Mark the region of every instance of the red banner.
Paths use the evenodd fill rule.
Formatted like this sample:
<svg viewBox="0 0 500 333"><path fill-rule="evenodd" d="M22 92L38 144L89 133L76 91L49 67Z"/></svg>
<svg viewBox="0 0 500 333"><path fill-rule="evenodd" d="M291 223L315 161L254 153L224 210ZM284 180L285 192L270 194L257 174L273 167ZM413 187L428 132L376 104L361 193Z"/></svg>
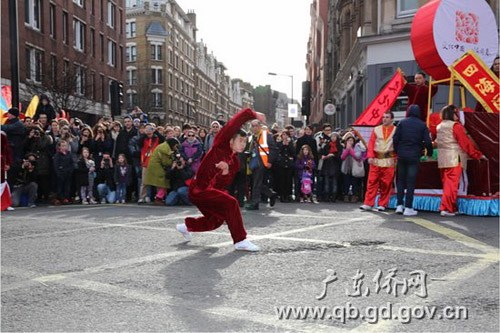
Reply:
<svg viewBox="0 0 500 333"><path fill-rule="evenodd" d="M391 79L376 97L363 112L354 123L354 125L375 126L379 125L382 119L383 113L387 111L392 107L403 88L406 83L406 81L399 68Z"/></svg>
<svg viewBox="0 0 500 333"><path fill-rule="evenodd" d="M470 50L463 56L457 60L454 64L449 67L451 71L456 77L481 104L482 104L486 111L498 113L500 112L500 87L497 76L491 71L477 55L474 51Z"/></svg>

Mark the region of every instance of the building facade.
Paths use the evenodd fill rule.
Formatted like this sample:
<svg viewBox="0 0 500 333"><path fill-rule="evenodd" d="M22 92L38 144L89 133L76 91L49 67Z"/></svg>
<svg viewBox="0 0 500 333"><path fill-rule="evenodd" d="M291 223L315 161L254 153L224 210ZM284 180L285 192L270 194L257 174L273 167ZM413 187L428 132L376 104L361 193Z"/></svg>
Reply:
<svg viewBox="0 0 500 333"><path fill-rule="evenodd" d="M307 46L306 67L306 80L310 82L310 108L309 123L313 124L321 122L323 113L323 106L325 103L328 78L326 73L327 53L328 23L328 0L313 0L310 9L311 26L309 38Z"/></svg>
<svg viewBox="0 0 500 333"><path fill-rule="evenodd" d="M195 57L196 19L194 13L185 13L175 1L128 1L126 16L126 81L125 90L127 110L137 106L150 115L151 120L157 123L179 125L196 122L195 75Z"/></svg>
<svg viewBox="0 0 500 333"><path fill-rule="evenodd" d="M361 0L329 0L328 21L327 62L326 60L327 84L325 92L326 100L331 102L337 106L337 113L333 116L324 116L323 122L329 121L339 127L345 127L353 123L398 68L402 69L410 79L419 69L414 57L410 41L411 25L415 14L420 7L426 4L428 0L379 0L375 1ZM447 93L442 88L433 100L432 110L438 110L447 103ZM391 110L396 112L396 117L403 117L405 112L407 98L402 94ZM498 1L487 1L492 8L498 21Z"/></svg>
<svg viewBox="0 0 500 333"><path fill-rule="evenodd" d="M103 115L110 115L110 83L114 80L121 82L124 76L125 18L124 0L110 0L96 1L74 0L70 1L56 0L45 1L39 0L17 1L18 39L20 102L27 106L33 95L46 94L50 97L55 107L69 111L71 115L80 117L87 121L92 121ZM2 85L11 85L10 42L9 20L5 18L2 22L2 46L1 81ZM8 13L8 1L2 1L1 8L3 13Z"/></svg>

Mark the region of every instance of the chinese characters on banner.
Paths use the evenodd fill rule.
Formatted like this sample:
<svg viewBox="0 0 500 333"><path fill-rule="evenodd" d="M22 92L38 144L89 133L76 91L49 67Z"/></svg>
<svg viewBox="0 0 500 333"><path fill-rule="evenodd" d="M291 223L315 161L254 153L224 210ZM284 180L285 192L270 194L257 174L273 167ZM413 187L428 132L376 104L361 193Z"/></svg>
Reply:
<svg viewBox="0 0 500 333"><path fill-rule="evenodd" d="M379 125L382 119L383 113L387 111L392 107L403 88L406 83L406 81L401 73L401 69L398 69L391 79L382 90L376 98L372 101L355 122L354 125L375 126Z"/></svg>
<svg viewBox="0 0 500 333"><path fill-rule="evenodd" d="M484 63L477 55L474 51L470 50L463 56L457 60L454 64L450 66L450 70L458 79L472 94L483 106L488 112L491 112L500 113L500 91L498 79L492 71L486 67Z"/></svg>

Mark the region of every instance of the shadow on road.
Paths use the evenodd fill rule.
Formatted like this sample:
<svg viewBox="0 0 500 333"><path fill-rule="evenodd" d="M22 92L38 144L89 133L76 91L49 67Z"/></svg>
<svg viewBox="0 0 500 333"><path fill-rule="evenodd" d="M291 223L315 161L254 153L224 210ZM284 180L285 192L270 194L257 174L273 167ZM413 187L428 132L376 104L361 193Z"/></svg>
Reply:
<svg viewBox="0 0 500 333"><path fill-rule="evenodd" d="M219 285L223 278L220 272L234 263L246 254L240 252L232 251L222 255L218 255L219 248L187 245L183 243L176 246L180 249L202 249L204 250L178 260L164 268L161 272L165 277L165 289L169 296L174 298L177 306L171 307L176 321L182 321L188 331L220 331L229 326L233 332L242 329L238 321L220 317L220 321L214 321L216 317L200 310L210 309L224 304L226 298L230 297L235 291ZM224 284L232 279L224 276Z"/></svg>

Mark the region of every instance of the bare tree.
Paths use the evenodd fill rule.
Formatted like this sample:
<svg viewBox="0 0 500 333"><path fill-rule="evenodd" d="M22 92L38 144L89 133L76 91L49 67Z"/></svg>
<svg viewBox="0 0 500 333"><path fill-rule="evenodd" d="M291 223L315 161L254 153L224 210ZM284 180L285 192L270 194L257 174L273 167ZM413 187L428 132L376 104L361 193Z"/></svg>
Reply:
<svg viewBox="0 0 500 333"><path fill-rule="evenodd" d="M21 92L25 96L30 99L35 95L39 96L43 94L47 95L51 100L52 104L56 110L61 109L68 111L86 112L90 108L96 87L95 79L91 74L88 61L83 54L80 60L73 63L66 60L62 60L51 57L42 64L42 70L38 73L34 72L27 66L20 71L25 71L25 77L34 79L27 79Z"/></svg>

